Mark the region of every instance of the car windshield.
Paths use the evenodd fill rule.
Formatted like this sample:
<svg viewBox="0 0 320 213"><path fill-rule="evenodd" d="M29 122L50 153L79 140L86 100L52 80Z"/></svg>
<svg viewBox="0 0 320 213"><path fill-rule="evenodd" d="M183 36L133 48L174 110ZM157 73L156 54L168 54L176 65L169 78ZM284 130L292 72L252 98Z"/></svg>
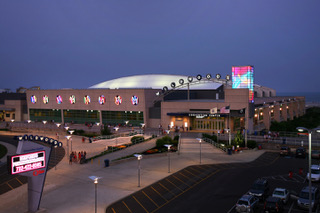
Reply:
<svg viewBox="0 0 320 213"><path fill-rule="evenodd" d="M263 184L254 184L252 188L253 189L260 190L264 190L264 188L265 188Z"/></svg>
<svg viewBox="0 0 320 213"><path fill-rule="evenodd" d="M283 196L284 194L284 192L282 191L274 191L273 195L274 194L275 195L279 195Z"/></svg>
<svg viewBox="0 0 320 213"><path fill-rule="evenodd" d="M240 200L238 202L239 205L248 205L248 201Z"/></svg>
<svg viewBox="0 0 320 213"><path fill-rule="evenodd" d="M314 174L320 174L320 170L316 169L311 169L311 173Z"/></svg>
<svg viewBox="0 0 320 213"><path fill-rule="evenodd" d="M299 197L305 199L309 199L309 192L305 191L304 191L300 192L300 193ZM314 195L312 192L312 199L314 199Z"/></svg>

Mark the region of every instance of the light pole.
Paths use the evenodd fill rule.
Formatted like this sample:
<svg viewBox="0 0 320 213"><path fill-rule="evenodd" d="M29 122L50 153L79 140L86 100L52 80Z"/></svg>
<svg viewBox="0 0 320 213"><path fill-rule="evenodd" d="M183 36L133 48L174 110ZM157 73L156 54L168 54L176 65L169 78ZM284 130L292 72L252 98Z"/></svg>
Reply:
<svg viewBox="0 0 320 213"><path fill-rule="evenodd" d="M134 154L135 158L136 156L138 160L138 187L140 187L140 179L141 179L140 175L141 165L140 167L140 162L142 158L142 155L140 154Z"/></svg>
<svg viewBox="0 0 320 213"><path fill-rule="evenodd" d="M102 178L101 177L93 176L89 176L90 179L94 181L95 189L95 213L97 213L97 190L98 180Z"/></svg>
<svg viewBox="0 0 320 213"><path fill-rule="evenodd" d="M73 134L75 130L69 130L68 132L72 135ZM70 138L71 146L71 153L72 151L72 138Z"/></svg>
<svg viewBox="0 0 320 213"><path fill-rule="evenodd" d="M312 211L312 201L311 184L311 151L312 147L311 146L311 142L312 130L310 130L304 127L297 127L296 129L300 132L302 132L307 131L308 133L309 150L308 160L309 164L308 172L309 172L308 177L309 181L308 179L309 187L309 213L313 212ZM315 129L316 132L320 133L320 129Z"/></svg>
<svg viewBox="0 0 320 213"><path fill-rule="evenodd" d="M167 145L163 145L168 148L168 173L170 173L170 149L172 145L171 145L165 144Z"/></svg>
<svg viewBox="0 0 320 213"><path fill-rule="evenodd" d="M69 139L72 137L69 135L64 137L67 139L67 159L68 161L69 151Z"/></svg>
<svg viewBox="0 0 320 213"><path fill-rule="evenodd" d="M198 142L199 140L200 148L200 165L201 163L201 147L202 139L201 138L197 138Z"/></svg>

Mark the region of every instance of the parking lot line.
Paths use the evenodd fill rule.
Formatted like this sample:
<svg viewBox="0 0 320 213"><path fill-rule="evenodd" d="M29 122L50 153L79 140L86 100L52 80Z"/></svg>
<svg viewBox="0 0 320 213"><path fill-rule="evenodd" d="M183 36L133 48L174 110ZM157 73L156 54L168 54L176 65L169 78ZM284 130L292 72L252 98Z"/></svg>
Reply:
<svg viewBox="0 0 320 213"><path fill-rule="evenodd" d="M125 202L123 200L122 202L126 207L129 211L131 213L132 213L132 212ZM113 209L113 208L111 209L115 212Z"/></svg>
<svg viewBox="0 0 320 213"><path fill-rule="evenodd" d="M117 213L116 212L113 208L111 208L113 212L113 213Z"/></svg>
<svg viewBox="0 0 320 213"><path fill-rule="evenodd" d="M200 176L196 175L191 172L187 170L183 170L189 173L195 177L197 177L201 179L202 181L203 177L202 179Z"/></svg>
<svg viewBox="0 0 320 213"><path fill-rule="evenodd" d="M7 182L6 184L12 189L15 189Z"/></svg>
<svg viewBox="0 0 320 213"><path fill-rule="evenodd" d="M134 195L132 196L137 203L148 213L149 213L145 207L136 199Z"/></svg>
<svg viewBox="0 0 320 213"><path fill-rule="evenodd" d="M162 184L160 183L158 183L159 185L165 189L171 194L175 197L175 194L173 193Z"/></svg>
<svg viewBox="0 0 320 213"><path fill-rule="evenodd" d="M151 201L159 208L159 205L156 205L158 204L154 202L153 199L152 199L143 191L141 192Z"/></svg>
<svg viewBox="0 0 320 213"><path fill-rule="evenodd" d="M161 197L166 201L169 201L165 198L156 190L156 188L155 190L153 186L150 187Z"/></svg>
<svg viewBox="0 0 320 213"><path fill-rule="evenodd" d="M191 186L189 185L185 182L184 182L179 178L173 175L171 176L173 177L182 183L188 186L189 187Z"/></svg>
<svg viewBox="0 0 320 213"><path fill-rule="evenodd" d="M181 191L184 191L181 189L169 180L166 178L165 180L167 181L177 188Z"/></svg>

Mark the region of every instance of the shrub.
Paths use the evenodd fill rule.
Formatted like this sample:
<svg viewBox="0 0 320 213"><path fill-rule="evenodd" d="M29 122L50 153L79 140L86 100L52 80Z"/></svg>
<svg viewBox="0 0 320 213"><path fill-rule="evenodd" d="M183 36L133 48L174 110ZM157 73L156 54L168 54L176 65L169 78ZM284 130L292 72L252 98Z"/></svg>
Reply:
<svg viewBox="0 0 320 213"><path fill-rule="evenodd" d="M134 136L131 138L131 142L133 143L137 143L143 141L144 141L144 136Z"/></svg>
<svg viewBox="0 0 320 213"><path fill-rule="evenodd" d="M79 130L75 129L74 132L75 135L82 135L86 132L84 130L80 129Z"/></svg>
<svg viewBox="0 0 320 213"><path fill-rule="evenodd" d="M107 125L106 124L102 130L101 128L101 135L111 135L112 134L110 128L109 129Z"/></svg>
<svg viewBox="0 0 320 213"><path fill-rule="evenodd" d="M156 144L156 148L160 149L161 147L162 149L165 144L173 144L173 139L172 141L171 137L167 136L165 136L159 139L157 139Z"/></svg>
<svg viewBox="0 0 320 213"><path fill-rule="evenodd" d="M258 147L257 146L257 145L256 141L252 140L248 140L247 143L247 147L251 149Z"/></svg>
<svg viewBox="0 0 320 213"><path fill-rule="evenodd" d="M216 142L217 142L217 136L215 135L211 135L204 133L203 132L202 137L211 139L212 140Z"/></svg>

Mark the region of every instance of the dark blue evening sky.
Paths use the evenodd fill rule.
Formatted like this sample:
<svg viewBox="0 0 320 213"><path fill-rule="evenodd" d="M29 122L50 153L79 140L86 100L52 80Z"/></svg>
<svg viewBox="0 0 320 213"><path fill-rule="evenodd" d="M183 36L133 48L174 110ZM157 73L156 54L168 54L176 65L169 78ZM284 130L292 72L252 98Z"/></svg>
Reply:
<svg viewBox="0 0 320 213"><path fill-rule="evenodd" d="M9 88L14 91L20 86L25 87L39 86L43 89L78 88L86 88L100 82L130 75L145 74L166 74L201 75L221 73L223 77L230 73L232 65L255 65L255 83L275 89L279 92L311 91L315 92L319 91L320 68L320 0L1 0L0 5L0 57L1 81L0 88Z"/></svg>

